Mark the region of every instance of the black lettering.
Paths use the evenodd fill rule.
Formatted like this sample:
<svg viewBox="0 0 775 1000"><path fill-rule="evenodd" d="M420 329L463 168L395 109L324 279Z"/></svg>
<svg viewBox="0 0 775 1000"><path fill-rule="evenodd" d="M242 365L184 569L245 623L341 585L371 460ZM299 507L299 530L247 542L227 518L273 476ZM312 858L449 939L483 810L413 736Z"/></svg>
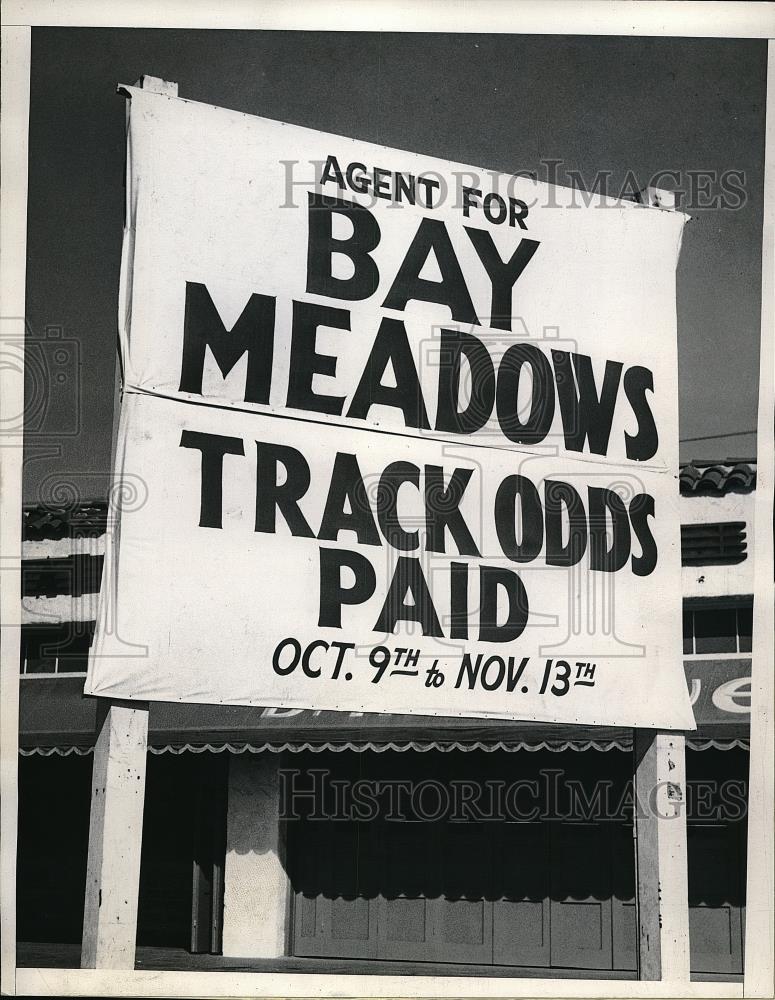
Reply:
<svg viewBox="0 0 775 1000"><path fill-rule="evenodd" d="M416 196L415 177L412 175L406 175L402 173L397 173L394 180L395 198L396 202L402 202L405 200L413 206L416 202Z"/></svg>
<svg viewBox="0 0 775 1000"><path fill-rule="evenodd" d="M252 294L238 320L231 329L227 330L204 283L186 282L184 332L179 391L201 395L206 351L208 346L224 378L247 351L248 358L244 398L246 402L268 404L271 385L275 314L275 298L258 294Z"/></svg>
<svg viewBox="0 0 775 1000"><path fill-rule="evenodd" d="M301 653L301 648L299 642L292 636L281 641L274 650L272 661L274 670L278 675L283 676L287 675L293 672L298 664ZM292 658L286 666L281 665L281 655L287 646L292 652Z"/></svg>
<svg viewBox="0 0 775 1000"><path fill-rule="evenodd" d="M468 639L468 563L454 562L450 563L450 639Z"/></svg>
<svg viewBox="0 0 775 1000"><path fill-rule="evenodd" d="M569 484L561 481L545 480L544 487L544 495L546 538L546 549L545 560L547 565L569 567L578 563L583 556L587 545L587 532L586 513L581 495ZM563 522L567 517L568 531L567 541L563 546Z"/></svg>
<svg viewBox="0 0 775 1000"><path fill-rule="evenodd" d="M481 673L481 685L486 690L496 690L502 683L505 676L506 668L506 664L502 657L495 655L490 657L483 663ZM494 671L488 669L492 666L496 667Z"/></svg>
<svg viewBox="0 0 775 1000"><path fill-rule="evenodd" d="M366 166L361 163L350 163L347 168L346 173L346 179L351 189L357 193L365 193L368 191L370 184L366 171ZM357 169L358 175L354 175Z"/></svg>
<svg viewBox="0 0 775 1000"><path fill-rule="evenodd" d="M397 500L399 489L404 482L419 488L420 468L412 463L400 461L392 463L385 467L378 484L376 503L378 523L386 540L395 548L404 551L409 551L419 548L419 530L408 532L400 524L397 512Z"/></svg>
<svg viewBox="0 0 775 1000"><path fill-rule="evenodd" d="M591 453L606 455L622 367L620 362L607 361L602 389L598 398L590 356L554 350L552 354L566 446L569 450L583 452L587 439Z"/></svg>
<svg viewBox="0 0 775 1000"><path fill-rule="evenodd" d="M313 303L294 301L287 399L287 406L299 409L337 415L341 414L345 397L316 394L311 387L315 374L335 377L337 360L334 356L319 354L315 352L317 328L322 326L346 330L350 330L350 314L345 310Z"/></svg>
<svg viewBox="0 0 775 1000"><path fill-rule="evenodd" d="M630 551L630 525L627 510L619 495L604 488L588 487L590 565L591 570L613 573L622 568L628 559ZM612 522L613 536L610 548L608 546L607 517L610 512Z"/></svg>
<svg viewBox="0 0 775 1000"><path fill-rule="evenodd" d="M632 572L637 576L646 576L652 573L657 565L658 557L658 549L647 518L655 516L655 505L654 498L647 494L638 494L631 500L629 508L629 515L632 528L641 548L641 555L632 557L631 564Z"/></svg>
<svg viewBox="0 0 775 1000"><path fill-rule="evenodd" d="M416 182L423 187L425 195L425 203L424 207L429 208L434 207L433 195L434 189L440 189L441 186L439 180L429 177L422 176L418 177Z"/></svg>
<svg viewBox="0 0 775 1000"><path fill-rule="evenodd" d="M244 445L240 438L231 437L214 434L183 430L181 434L180 447L198 449L201 453L201 480L200 519L199 523L200 527L222 528L222 476L224 455L228 454L244 456Z"/></svg>
<svg viewBox="0 0 775 1000"><path fill-rule="evenodd" d="M338 185L340 189L344 189L345 185L343 176L336 157L329 154L323 169L320 180L320 185L333 181Z"/></svg>
<svg viewBox="0 0 775 1000"><path fill-rule="evenodd" d="M376 576L373 566L367 558L359 553L347 550L320 548L320 570L319 575L320 595L318 627L342 628L341 611L343 605L358 605L368 600L374 592L376 584ZM343 587L340 573L343 567L349 568L354 576L354 584L350 587Z"/></svg>
<svg viewBox="0 0 775 1000"><path fill-rule="evenodd" d="M483 656L483 654L478 654L475 661L472 662L470 653L465 653L462 659L457 679L455 684L455 688L460 688L464 679L467 681L469 691L474 689L476 683Z"/></svg>
<svg viewBox="0 0 775 1000"><path fill-rule="evenodd" d="M416 367L408 341L405 326L399 319L383 318L381 322L367 363L346 416L365 420L373 404L398 408L402 411L406 426L426 429L430 428ZM384 385L382 379L389 363L392 367L396 382L395 386Z"/></svg>
<svg viewBox="0 0 775 1000"><path fill-rule="evenodd" d="M334 463L329 490L318 536L321 540L337 540L341 531L355 531L359 544L380 545L381 542L355 454L337 453ZM350 512L345 511L345 504L350 506Z"/></svg>
<svg viewBox="0 0 775 1000"><path fill-rule="evenodd" d="M447 486L444 485L444 469L438 466L425 466L425 497L427 542L426 547L428 551L446 553L446 531L449 530L461 555L479 556L480 553L459 508L466 488L473 474L473 470L459 468L455 469Z"/></svg>
<svg viewBox="0 0 775 1000"><path fill-rule="evenodd" d="M638 421L638 430L636 435L632 436L625 432L626 454L628 459L642 461L650 459L657 451L659 438L653 414L645 393L654 389L652 372L644 367L636 366L628 369L625 373L623 383L625 393Z"/></svg>
<svg viewBox="0 0 775 1000"><path fill-rule="evenodd" d="M464 227L490 279L492 288L490 326L499 329L512 330L512 297L513 287L534 255L539 245L538 241L526 238L522 239L508 261L503 261L489 232L471 227ZM507 207L502 202L504 219Z"/></svg>
<svg viewBox="0 0 775 1000"><path fill-rule="evenodd" d="M384 605L374 626L374 631L392 634L398 621L411 621L420 623L424 636L442 637L443 633L419 561L416 557L399 556L396 567ZM406 603L407 596L411 596L413 603Z"/></svg>
<svg viewBox="0 0 775 1000"><path fill-rule="evenodd" d="M387 200L391 200L390 183L391 171L383 168L375 167L373 175L374 192L375 196Z"/></svg>
<svg viewBox="0 0 775 1000"><path fill-rule="evenodd" d="M497 384L496 407L500 427L507 438L516 444L534 444L543 440L550 431L555 409L554 378L548 359L536 346L528 344L513 344L505 353L499 366ZM531 407L527 419L523 424L518 415L518 395L520 378L525 365L529 366L532 378L531 397Z"/></svg>
<svg viewBox="0 0 775 1000"><path fill-rule="evenodd" d="M482 428L488 422L495 400L495 375L493 363L487 348L477 337L463 331L442 329L439 356L438 400L435 430L450 433L470 434ZM461 369L461 361L464 356L469 366L471 386L470 401L463 412L458 411Z"/></svg>
<svg viewBox="0 0 775 1000"><path fill-rule="evenodd" d="M301 660L303 673L312 678L318 678L321 674L321 669L311 667L310 658L313 651L319 648L323 648L327 651L329 648L329 643L323 640L315 640L308 645L304 651Z"/></svg>
<svg viewBox="0 0 775 1000"><path fill-rule="evenodd" d="M377 221L367 209L356 203L308 192L309 206L309 236L307 262L307 292L350 301L364 300L374 294L379 284L379 271L370 253L379 245L381 235ZM332 258L335 253L344 255L352 262L354 273L350 278L336 278L332 272ZM345 215L353 226L353 234L344 240L333 237L333 213Z"/></svg>
<svg viewBox="0 0 775 1000"><path fill-rule="evenodd" d="M527 593L521 580L517 574L507 569L496 567L480 566L480 617L479 640L491 642L507 642L512 641L521 635L527 623L529 610ZM506 620L503 624L497 624L498 610L498 589L504 590L508 599L508 612Z"/></svg>
<svg viewBox="0 0 775 1000"><path fill-rule="evenodd" d="M257 441L257 474L255 531L271 533L276 532L276 511L280 510L292 534L298 537L314 537L314 533L307 522L298 505L298 500L307 492L311 480L309 467L303 455L292 447ZM278 483L278 468L282 464L286 475L284 483Z"/></svg>
<svg viewBox="0 0 775 1000"><path fill-rule="evenodd" d="M499 486L495 497L494 514L497 537L504 553L510 560L520 563L531 561L540 553L543 543L543 515L539 493L534 484L527 478L517 475L513 475L504 479ZM521 527L521 538L517 540L517 496L521 502L519 508Z"/></svg>
<svg viewBox="0 0 775 1000"><path fill-rule="evenodd" d="M477 317L459 264L443 221L435 219L423 218L388 294L383 303L384 308L404 310L409 299L443 304L450 309L452 317L455 321L480 325ZM420 273L429 256L433 250L442 277L440 282L421 278Z"/></svg>

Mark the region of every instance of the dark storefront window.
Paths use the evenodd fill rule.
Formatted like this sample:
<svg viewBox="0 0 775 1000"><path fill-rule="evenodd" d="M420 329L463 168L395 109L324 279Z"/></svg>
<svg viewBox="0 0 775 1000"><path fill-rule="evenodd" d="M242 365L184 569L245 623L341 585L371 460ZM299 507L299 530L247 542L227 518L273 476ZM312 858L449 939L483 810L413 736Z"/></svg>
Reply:
<svg viewBox="0 0 775 1000"><path fill-rule="evenodd" d="M687 823L687 849L691 967L694 972L743 974L746 863L748 751L740 749L708 749L700 752L688 750L686 757L688 802Z"/></svg>
<svg viewBox="0 0 775 1000"><path fill-rule="evenodd" d="M698 609L684 609L683 618L683 654L734 653L750 653L752 646L752 606L726 607L721 606Z"/></svg>
<svg viewBox="0 0 775 1000"><path fill-rule="evenodd" d="M221 853L217 863L222 866L226 823L225 796L213 793L213 786L226 792L226 754L148 754L144 807L137 936L137 944L190 949L192 941L192 875L197 862L212 861L213 851ZM19 763L19 834L17 860L17 941L80 944L82 934L91 795L92 754L44 755L21 756Z"/></svg>
<svg viewBox="0 0 775 1000"><path fill-rule="evenodd" d="M25 942L77 943L81 941L86 873L91 792L92 755L21 756L19 764L18 848L17 853L17 940Z"/></svg>
<svg viewBox="0 0 775 1000"><path fill-rule="evenodd" d="M281 762L301 793L296 804L280 797L285 830L283 861L294 891L292 954L322 958L360 958L527 968L607 970L632 979L637 965L630 751L294 753ZM228 754L149 754L145 805L137 944L207 951L218 947L195 947L192 921L218 922L222 885L212 878L203 888L213 896L209 907L192 897L192 872L222 868L226 834L225 795ZM748 754L744 749L687 751L688 883L692 972L738 975L742 972ZM33 756L20 759L18 868L17 875L19 940L77 944L81 936L89 817L91 756ZM357 819L358 809L370 810L375 783L393 789L370 820ZM346 793L364 781L355 800ZM525 814L535 804L542 815ZM498 806L498 787L506 796Z"/></svg>
<svg viewBox="0 0 775 1000"><path fill-rule="evenodd" d="M738 609L738 639L740 652L752 652L752 607Z"/></svg>
<svg viewBox="0 0 775 1000"><path fill-rule="evenodd" d="M86 672L89 650L94 634L94 622L71 622L64 625L23 626L21 635L20 670L21 674L53 674Z"/></svg>
<svg viewBox="0 0 775 1000"><path fill-rule="evenodd" d="M300 817L287 820L288 868L295 897L294 954L312 957L355 958L497 966L618 970L635 974L634 862L631 805L626 795L631 779L631 755L627 752L567 752L502 753L459 752L324 754L294 756L297 788L308 792L316 781L320 795L300 801ZM369 820L357 819L359 805L375 802L380 806ZM357 803L348 803L347 788L358 790Z"/></svg>

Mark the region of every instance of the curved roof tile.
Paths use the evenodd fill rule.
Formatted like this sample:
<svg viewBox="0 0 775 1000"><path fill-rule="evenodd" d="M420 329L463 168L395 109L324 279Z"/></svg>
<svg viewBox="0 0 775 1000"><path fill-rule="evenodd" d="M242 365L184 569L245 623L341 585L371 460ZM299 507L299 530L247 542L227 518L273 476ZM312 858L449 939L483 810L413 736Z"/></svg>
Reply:
<svg viewBox="0 0 775 1000"><path fill-rule="evenodd" d="M682 495L703 494L721 495L731 492L749 492L756 488L756 463L752 461L729 461L719 463L689 463L681 466L679 477L680 491Z"/></svg>

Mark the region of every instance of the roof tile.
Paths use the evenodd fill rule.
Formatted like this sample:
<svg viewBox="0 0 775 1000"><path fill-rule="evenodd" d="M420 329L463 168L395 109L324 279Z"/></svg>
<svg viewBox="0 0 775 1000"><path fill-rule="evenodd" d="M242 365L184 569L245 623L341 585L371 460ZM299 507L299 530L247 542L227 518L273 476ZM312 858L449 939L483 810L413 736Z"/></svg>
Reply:
<svg viewBox="0 0 775 1000"><path fill-rule="evenodd" d="M737 461L727 460L726 462L712 463L689 463L681 466L679 475L680 491L682 495L721 495L732 492L740 493L754 491L756 484L756 461Z"/></svg>

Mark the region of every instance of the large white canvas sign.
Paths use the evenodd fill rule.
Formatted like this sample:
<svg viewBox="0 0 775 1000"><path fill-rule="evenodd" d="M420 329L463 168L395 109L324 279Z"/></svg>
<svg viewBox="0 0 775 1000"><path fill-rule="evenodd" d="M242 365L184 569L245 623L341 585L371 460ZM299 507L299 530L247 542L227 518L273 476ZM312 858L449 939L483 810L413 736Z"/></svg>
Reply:
<svg viewBox="0 0 775 1000"><path fill-rule="evenodd" d="M111 697L693 729L681 658L675 278L683 215L603 198L126 87L130 98L127 211L120 318L125 385L115 471L125 487L114 500L117 530L108 554L98 627L85 691Z"/></svg>

